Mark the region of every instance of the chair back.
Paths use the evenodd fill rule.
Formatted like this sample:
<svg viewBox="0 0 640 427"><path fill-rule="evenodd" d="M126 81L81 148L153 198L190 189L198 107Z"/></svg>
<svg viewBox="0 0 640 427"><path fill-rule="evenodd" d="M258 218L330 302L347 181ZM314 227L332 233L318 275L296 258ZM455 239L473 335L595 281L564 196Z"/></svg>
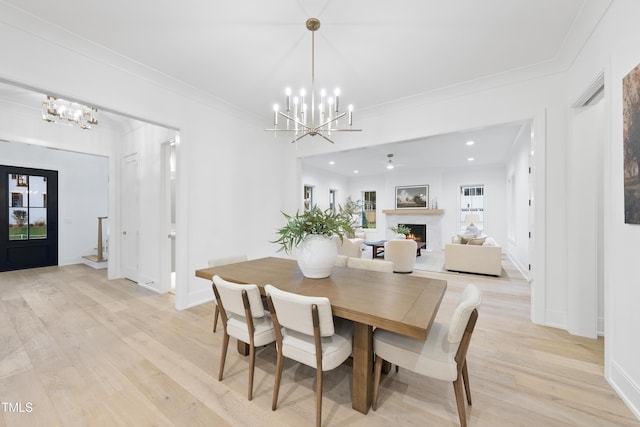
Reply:
<svg viewBox="0 0 640 427"><path fill-rule="evenodd" d="M265 285L265 292L270 298L277 315L277 320L280 326L308 335L314 336L314 328L312 314L312 307L314 304L317 308L319 321L320 335L325 337L334 335L335 332L331 307L329 299L325 297L319 297L305 296L283 291L271 285Z"/></svg>
<svg viewBox="0 0 640 427"><path fill-rule="evenodd" d="M350 268L365 270L393 273L393 263L388 261L366 259L360 258L349 257L347 261L347 267Z"/></svg>
<svg viewBox="0 0 640 427"><path fill-rule="evenodd" d="M412 239L393 239L385 242L384 253L384 257L385 261L393 262L393 271L398 272L410 272L414 269L417 252L417 242Z"/></svg>
<svg viewBox="0 0 640 427"><path fill-rule="evenodd" d="M219 302L227 313L232 313L245 318L245 306L243 300L243 291L246 292L252 317L256 318L260 317L264 317L265 314L258 286L254 284L241 284L230 282L216 275L213 278L213 283L217 291L220 298Z"/></svg>
<svg viewBox="0 0 640 427"><path fill-rule="evenodd" d="M464 333L468 326L470 318L473 312L478 309L482 301L482 293L476 285L468 284L460 297L451 319L449 326L448 339L449 343L454 344L458 344L462 341Z"/></svg>

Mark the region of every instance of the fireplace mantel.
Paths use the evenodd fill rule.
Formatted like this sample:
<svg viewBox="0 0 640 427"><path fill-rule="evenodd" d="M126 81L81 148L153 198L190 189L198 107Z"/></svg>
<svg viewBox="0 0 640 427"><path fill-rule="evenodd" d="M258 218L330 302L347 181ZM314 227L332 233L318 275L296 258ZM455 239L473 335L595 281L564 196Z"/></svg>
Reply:
<svg viewBox="0 0 640 427"><path fill-rule="evenodd" d="M442 209L398 209L394 210L383 210L382 213L389 215L439 215L444 214L445 211Z"/></svg>

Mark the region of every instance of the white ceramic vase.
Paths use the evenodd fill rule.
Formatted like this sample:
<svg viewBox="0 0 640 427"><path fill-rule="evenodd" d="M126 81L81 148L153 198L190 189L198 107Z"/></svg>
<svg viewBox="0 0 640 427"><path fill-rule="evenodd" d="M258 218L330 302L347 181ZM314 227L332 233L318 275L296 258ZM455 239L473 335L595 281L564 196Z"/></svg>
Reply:
<svg viewBox="0 0 640 427"><path fill-rule="evenodd" d="M298 245L296 254L298 264L304 276L308 278L324 278L329 277L337 259L338 251L335 239L331 237L320 235L309 235Z"/></svg>

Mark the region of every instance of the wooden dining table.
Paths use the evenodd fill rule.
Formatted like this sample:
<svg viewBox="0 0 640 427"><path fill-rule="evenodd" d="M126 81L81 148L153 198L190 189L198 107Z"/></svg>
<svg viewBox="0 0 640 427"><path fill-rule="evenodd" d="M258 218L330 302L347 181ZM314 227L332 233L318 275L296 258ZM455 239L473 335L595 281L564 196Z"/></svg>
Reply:
<svg viewBox="0 0 640 427"><path fill-rule="evenodd" d="M303 276L295 260L273 257L267 257L226 265L196 270L196 277L211 280L215 274L234 283L256 283L264 295L264 285L269 284L283 290L309 296L323 296L329 298L334 315L354 322L353 355L352 407L365 415L371 406L373 383L373 328L380 328L419 339L425 340L436 315L448 284L443 280L393 273L386 273L335 266L329 278L311 279Z"/></svg>

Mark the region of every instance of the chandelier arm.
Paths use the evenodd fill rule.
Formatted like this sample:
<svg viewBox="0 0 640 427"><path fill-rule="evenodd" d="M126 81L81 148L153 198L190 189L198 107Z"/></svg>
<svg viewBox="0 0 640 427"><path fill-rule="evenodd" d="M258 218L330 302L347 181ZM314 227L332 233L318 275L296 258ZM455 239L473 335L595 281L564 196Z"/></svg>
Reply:
<svg viewBox="0 0 640 427"><path fill-rule="evenodd" d="M296 142L302 138L310 134L312 132L306 132L292 140L291 143L295 143Z"/></svg>
<svg viewBox="0 0 640 427"><path fill-rule="evenodd" d="M330 123L338 120L347 114L344 112L339 115L333 118L327 120L321 124L319 124L317 128L320 129ZM332 128L331 130L333 130Z"/></svg>
<svg viewBox="0 0 640 427"><path fill-rule="evenodd" d="M326 140L332 144L334 144L334 141L333 141L322 133L318 132L317 134L319 135Z"/></svg>
<svg viewBox="0 0 640 427"><path fill-rule="evenodd" d="M307 129L307 130L311 130L312 128L297 119L293 118L286 114L280 111L277 113L287 119L292 121ZM291 131L295 131L295 129L282 129L284 130Z"/></svg>

